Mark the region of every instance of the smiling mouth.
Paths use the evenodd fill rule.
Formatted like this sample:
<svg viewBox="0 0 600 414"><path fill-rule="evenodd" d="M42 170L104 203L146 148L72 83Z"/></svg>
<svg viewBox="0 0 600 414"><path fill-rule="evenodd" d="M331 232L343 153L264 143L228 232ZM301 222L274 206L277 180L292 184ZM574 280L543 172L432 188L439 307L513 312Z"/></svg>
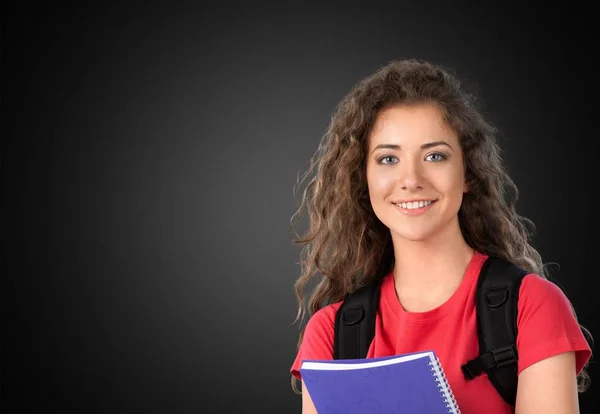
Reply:
<svg viewBox="0 0 600 414"><path fill-rule="evenodd" d="M402 209L409 210L416 210L428 207L434 204L438 200L429 200L427 201L418 201L410 202L392 203L396 206Z"/></svg>

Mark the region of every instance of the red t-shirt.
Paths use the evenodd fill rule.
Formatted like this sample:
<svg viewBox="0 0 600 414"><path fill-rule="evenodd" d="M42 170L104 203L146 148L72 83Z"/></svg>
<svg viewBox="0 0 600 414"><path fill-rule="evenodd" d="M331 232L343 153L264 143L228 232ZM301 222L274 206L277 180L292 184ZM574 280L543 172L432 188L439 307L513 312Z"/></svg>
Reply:
<svg viewBox="0 0 600 414"><path fill-rule="evenodd" d="M498 394L485 373L467 382L461 371L461 365L478 355L478 345L475 306L475 297L478 275L487 256L476 252L469 263L462 282L450 299L440 306L427 312L413 313L403 310L395 292L393 272L386 276L382 282L381 295L376 321L375 335L367 354L367 358L389 356L433 349L439 358L462 413L508 414L514 411ZM529 274L523 279L520 289L518 307L518 330L517 347L519 355L518 372L545 358L569 351L576 351L576 367L578 374L592 354L591 350L575 318L567 298L557 285L535 274ZM323 307L311 317L307 324L303 340L290 372L299 379L302 379L298 370L305 359L333 359L333 342L335 315L342 302Z"/></svg>

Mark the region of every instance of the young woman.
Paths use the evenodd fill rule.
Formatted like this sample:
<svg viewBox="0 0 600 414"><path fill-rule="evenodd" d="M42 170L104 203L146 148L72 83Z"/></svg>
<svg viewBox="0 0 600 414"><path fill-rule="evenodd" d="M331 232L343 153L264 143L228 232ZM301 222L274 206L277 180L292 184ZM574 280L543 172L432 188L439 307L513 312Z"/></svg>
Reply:
<svg viewBox="0 0 600 414"><path fill-rule="evenodd" d="M302 273L295 286L299 302L298 320L310 316L300 335L297 355L291 370L295 390L303 359L332 359L335 316L345 296L372 281L376 275L383 275L374 336L366 358L386 356L431 349L438 355L462 413L504 414L578 413L578 391L584 391L588 379L584 369L592 353L567 297L548 279L541 257L529 243L529 221L518 215L507 193L518 190L502 166L494 130L475 108L473 101L460 87L457 78L448 70L425 61L405 60L390 63L357 84L341 102L302 182L306 183L301 205L292 222L308 211L309 226L305 234L295 240L303 246ZM507 260L528 271L519 288L518 317L518 387L515 407L504 401L485 374L466 381L460 366L478 355L475 297L478 275L485 261L492 256ZM316 412L306 388L302 386L303 414ZM319 281L308 299L302 291L314 277Z"/></svg>

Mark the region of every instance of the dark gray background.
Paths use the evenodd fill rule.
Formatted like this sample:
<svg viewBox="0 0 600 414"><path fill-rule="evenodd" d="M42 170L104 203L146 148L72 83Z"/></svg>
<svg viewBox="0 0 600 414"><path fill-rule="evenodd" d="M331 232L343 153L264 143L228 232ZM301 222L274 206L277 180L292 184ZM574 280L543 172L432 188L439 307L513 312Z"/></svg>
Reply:
<svg viewBox="0 0 600 414"><path fill-rule="evenodd" d="M8 9L2 23L2 239L2 328L1 405L7 413L35 413L53 410L63 413L299 413L301 400L290 389L289 368L295 356L297 327L291 325L297 312L292 286L299 272L299 250L291 241L287 226L296 206L292 188L323 134L335 105L354 83L394 58L422 57L452 67L482 95L485 114L500 129L504 156L521 191L520 212L536 221L538 230L534 241L546 260L561 264L555 277L574 303L582 323L600 336L592 284L597 276L591 235L597 230L591 198L598 187L592 177L597 154L597 70L588 63L593 57L591 16L573 3L553 9L507 5L492 8L479 5L411 2L343 2L323 7L316 2L287 1L274 5L175 5L160 8L136 1L127 7L110 5ZM584 414L600 406L597 390L600 377L581 401Z"/></svg>

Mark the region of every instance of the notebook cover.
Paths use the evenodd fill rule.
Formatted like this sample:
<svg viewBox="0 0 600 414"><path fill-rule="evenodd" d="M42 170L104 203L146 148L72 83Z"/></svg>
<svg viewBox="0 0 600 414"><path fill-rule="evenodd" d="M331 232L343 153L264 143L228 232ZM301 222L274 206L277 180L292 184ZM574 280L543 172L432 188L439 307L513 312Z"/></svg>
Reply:
<svg viewBox="0 0 600 414"><path fill-rule="evenodd" d="M433 351L388 357L350 360L304 361L300 371L306 387L319 414L380 414L399 413L416 414L420 413L437 414L459 413L459 412L438 360ZM319 365L322 369L312 369ZM403 358L407 358L402 362L397 361ZM356 369L343 369L352 367Z"/></svg>

